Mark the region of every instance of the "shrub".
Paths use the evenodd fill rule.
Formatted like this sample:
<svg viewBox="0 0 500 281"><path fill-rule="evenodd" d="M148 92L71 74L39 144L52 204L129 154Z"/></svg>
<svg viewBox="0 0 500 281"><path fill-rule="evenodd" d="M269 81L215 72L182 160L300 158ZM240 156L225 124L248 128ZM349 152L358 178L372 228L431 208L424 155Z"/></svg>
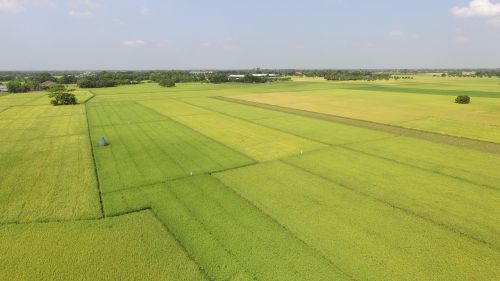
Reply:
<svg viewBox="0 0 500 281"><path fill-rule="evenodd" d="M64 85L60 84L56 84L51 86L48 90L49 94L48 95L51 99L51 104L55 106L62 105L70 105L77 104L77 100L75 95L69 92L69 91Z"/></svg>
<svg viewBox="0 0 500 281"><path fill-rule="evenodd" d="M462 104L469 104L470 102L470 97L466 95L464 96L457 96L456 100L455 98L455 103Z"/></svg>
<svg viewBox="0 0 500 281"><path fill-rule="evenodd" d="M175 87L175 81L172 79L168 78L164 78L159 81L159 85L163 87Z"/></svg>
<svg viewBox="0 0 500 281"><path fill-rule="evenodd" d="M21 93L28 92L31 90L31 86L29 83L16 81L12 81L7 83L8 92L13 93Z"/></svg>

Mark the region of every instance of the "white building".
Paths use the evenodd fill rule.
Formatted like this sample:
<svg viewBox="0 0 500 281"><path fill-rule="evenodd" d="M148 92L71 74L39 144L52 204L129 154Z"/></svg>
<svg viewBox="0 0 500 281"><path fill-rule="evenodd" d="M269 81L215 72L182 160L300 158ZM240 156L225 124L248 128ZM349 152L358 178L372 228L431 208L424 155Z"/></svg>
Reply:
<svg viewBox="0 0 500 281"><path fill-rule="evenodd" d="M0 84L0 92L8 92L8 87L6 85Z"/></svg>

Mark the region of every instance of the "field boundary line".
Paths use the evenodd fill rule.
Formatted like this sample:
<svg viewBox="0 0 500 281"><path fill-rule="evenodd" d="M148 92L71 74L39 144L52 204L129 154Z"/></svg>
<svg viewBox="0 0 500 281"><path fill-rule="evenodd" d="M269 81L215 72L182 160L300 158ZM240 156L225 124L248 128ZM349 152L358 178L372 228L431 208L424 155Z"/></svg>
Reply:
<svg viewBox="0 0 500 281"><path fill-rule="evenodd" d="M457 146L488 153L500 154L500 144L493 142L456 136L433 132L416 129L412 129L399 126L386 124L340 116L297 109L275 105L268 104L220 96L212 97L212 98L225 101L272 110L289 113L302 116L353 126L402 136L411 137L433 142Z"/></svg>
<svg viewBox="0 0 500 281"><path fill-rule="evenodd" d="M197 174L189 175L173 178L167 179L165 180L147 184L130 187L129 187L122 189L104 192L102 193L106 195L117 193L129 191L135 189L142 190L140 189L149 188L157 185L166 184L173 182L184 180L186 180L193 177L200 176L211 176L212 174L225 172L242 168L244 168L260 164L263 162L254 162L252 163L246 164L238 166L225 169L218 170L199 173ZM273 160L271 161L275 161L277 160ZM292 155L295 156L297 155Z"/></svg>
<svg viewBox="0 0 500 281"><path fill-rule="evenodd" d="M5 109L0 110L0 114L8 110L13 107L15 106L8 106L4 108Z"/></svg>
<svg viewBox="0 0 500 281"><path fill-rule="evenodd" d="M185 100L182 100L184 103L210 111L219 114L238 119L252 123L261 126L306 139L312 141L324 144L330 147L336 147L345 149L370 156L399 164L420 170L443 176L448 177L471 184L482 187L494 190L498 190L498 188L491 186L482 184L478 184L469 180L463 178L450 175L413 165L390 158L384 157L378 155L365 152L350 147L350 145L362 144L366 143L377 142L389 139L399 138L400 136L396 135L392 135L369 140L360 141L335 144L328 143L323 141L317 140L304 136L281 129L258 123L253 120L248 120L240 117L225 113L217 111L213 109L203 106L197 105ZM286 156L276 160L291 158L290 157L297 157L300 154L295 154ZM311 153L327 148L328 147L324 147L310 151L304 152L304 154ZM285 118L286 116L280 117L269 117L263 119ZM276 161L274 159L270 161L265 161L260 163ZM209 175L219 172L210 172ZM220 171L223 172L231 169L230 169ZM240 168L239 166L234 169Z"/></svg>
<svg viewBox="0 0 500 281"><path fill-rule="evenodd" d="M282 230L292 238L300 243L307 248L312 250L315 256L325 261L342 275L350 276L341 270L341 269L311 246L297 236L290 230L276 220L254 204L245 198L223 183L218 179L216 177L212 177L220 183L228 192L233 194L248 204L249 207L254 209L265 218L270 220L272 224L276 224L276 226ZM220 201L215 198L209 193L201 188L199 188L200 192L213 200L216 205L226 212L231 219L236 223L234 224L245 225L239 222L238 218L234 216L228 211L226 207L221 204ZM253 233L251 229L249 231Z"/></svg>
<svg viewBox="0 0 500 281"><path fill-rule="evenodd" d="M101 215L104 219L105 215L103 201L102 197L102 193L100 185L100 181L98 173L97 165L96 163L94 151L94 146L92 141L92 137L90 131L90 126L89 122L87 106L86 103L82 105L85 107L85 114L87 126L87 133L90 147L90 151L92 158L92 163L94 168L94 172L96 181L96 186L99 199L99 203Z"/></svg>
<svg viewBox="0 0 500 281"><path fill-rule="evenodd" d="M154 209L153 207L150 207L143 210L148 210L154 217L164 228L171 236L176 242L190 260L195 264L198 269L198 270L206 279L207 280L215 280L211 278L210 277L203 267L197 262L177 236L171 230L166 223L163 222L163 221Z"/></svg>
<svg viewBox="0 0 500 281"><path fill-rule="evenodd" d="M225 113L214 110L213 109L191 103L183 99L175 100L174 101L181 103L204 110L209 111L209 112L201 114L177 115L182 117L187 116L199 116L211 114L224 116L229 118L254 125L263 128L272 130L277 131L284 134L314 143L324 145L324 147L320 147L316 149L309 150L306 152L311 152L319 150L326 148L332 144L330 144L322 141L316 140L280 129L275 128L255 122L252 120L245 119L238 116L235 116ZM255 165L253 164L260 163L271 162L282 158L296 156L301 152L294 153L280 157L280 158L263 161L257 160L243 152L242 152L208 136L201 132L193 128L190 128L197 132L222 144L229 148L238 152L246 156L256 163L251 163L245 166ZM219 171L209 172L210 174L213 173L225 171L230 169L227 169ZM229 168L232 169L240 168L241 167Z"/></svg>
<svg viewBox="0 0 500 281"><path fill-rule="evenodd" d="M79 103L85 105L94 98L96 97L96 94L90 90L87 90L87 92L91 94L91 97L87 99L82 103Z"/></svg>
<svg viewBox="0 0 500 281"><path fill-rule="evenodd" d="M220 238L213 234L213 233L209 228L206 223L201 220L193 211L184 201L180 199L177 193L169 189L165 189L178 203L178 204L182 206L193 219L195 221L200 224L201 228L209 234L218 245L222 249L227 253L228 253L231 258L237 263L239 268L250 274L254 276L244 265L244 263L223 243L222 243Z"/></svg>
<svg viewBox="0 0 500 281"><path fill-rule="evenodd" d="M307 173L339 186L354 193L358 194L367 198L375 202L389 207L400 211L404 213L409 216L415 217L433 225L441 228L481 244L498 252L500 249L496 246L487 241L464 232L450 225L436 221L431 218L422 215L412 210L396 205L396 204L383 199L365 192L349 187L343 184L332 180L322 175L308 170L293 163L286 161L278 160L285 164L298 169Z"/></svg>
<svg viewBox="0 0 500 281"><path fill-rule="evenodd" d="M500 92L482 91L465 90L465 91L449 89L439 89L423 88L419 88L399 86L396 87L384 85L369 85L355 89L353 88L348 90L354 90L373 91L396 94L399 93L405 94L424 95L444 96L455 97L461 95L468 95L472 97L481 98L491 98L496 99L500 98ZM389 89L391 91L386 91Z"/></svg>
<svg viewBox="0 0 500 281"><path fill-rule="evenodd" d="M258 161L252 157L233 148L224 143L217 140L189 126L175 119L171 116L168 116L157 110L146 105L142 105L153 111L158 113L163 116L168 120L188 129L189 130L214 142L237 154L239 154L242 156L246 157L246 158L254 163L258 163ZM172 101L175 101L183 103L184 103L184 102L169 98L165 98ZM191 104L185 103L187 106Z"/></svg>
<svg viewBox="0 0 500 281"><path fill-rule="evenodd" d="M0 222L0 228L4 226L13 225L21 225L40 224L61 223L71 222L90 221L98 221L104 219L104 217L100 216L102 217L88 218L70 219L64 220L66 219L57 219L51 220L53 219L40 220L36 220L23 222L15 221L9 220L11 221ZM120 214L120 215L124 215L128 213L122 213L124 214Z"/></svg>
<svg viewBox="0 0 500 281"><path fill-rule="evenodd" d="M196 107L206 110L210 111L213 114L218 114L239 120L241 121L250 123L260 127L268 128L269 129L278 131L282 133L300 138L306 140L320 144L323 144L328 146L332 144L330 144L323 141L317 140L304 136L290 132L287 131L282 129L270 127L270 126L262 124L254 121L259 120L265 120L265 119L269 120L274 119L280 117L270 117L252 120L233 115L215 110L207 107L194 104L191 103L183 99L181 102ZM214 98L212 97L207 97L210 98ZM273 161L275 160L271 160L269 161ZM288 156L283 156L286 157Z"/></svg>
<svg viewBox="0 0 500 281"><path fill-rule="evenodd" d="M337 147L351 151L357 153L363 154L372 157L395 163L396 164L405 166L409 167L434 174L442 176L447 177L473 185L490 189L495 191L499 191L499 188L483 184L479 184L475 182L456 176L445 174L438 171L434 171L430 169L425 168L414 165L408 163L402 162L392 158L385 157L367 152L350 147L351 144L341 145L337 146Z"/></svg>

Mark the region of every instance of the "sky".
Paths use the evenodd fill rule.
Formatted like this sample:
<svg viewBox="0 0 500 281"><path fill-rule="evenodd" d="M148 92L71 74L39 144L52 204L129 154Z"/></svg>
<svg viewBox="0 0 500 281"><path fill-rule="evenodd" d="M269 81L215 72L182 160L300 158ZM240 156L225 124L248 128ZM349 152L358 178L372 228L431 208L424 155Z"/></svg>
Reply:
<svg viewBox="0 0 500 281"><path fill-rule="evenodd" d="M161 69L225 69L280 68L314 69L325 68L339 69L410 68L500 68L500 0L280 0L227 1L223 0L136 0L0 0L0 70L138 70Z"/></svg>

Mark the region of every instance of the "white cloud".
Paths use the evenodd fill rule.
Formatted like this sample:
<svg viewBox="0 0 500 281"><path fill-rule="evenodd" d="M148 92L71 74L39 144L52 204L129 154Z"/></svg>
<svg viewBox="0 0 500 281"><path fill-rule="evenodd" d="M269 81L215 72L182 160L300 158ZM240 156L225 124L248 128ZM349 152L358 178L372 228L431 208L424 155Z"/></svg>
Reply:
<svg viewBox="0 0 500 281"><path fill-rule="evenodd" d="M140 40L131 40L123 41L122 44L124 46L131 47L136 46L140 46L145 45L145 41L138 39Z"/></svg>
<svg viewBox="0 0 500 281"><path fill-rule="evenodd" d="M140 15L143 16L149 16L150 12L150 9L146 8L141 8L139 12Z"/></svg>
<svg viewBox="0 0 500 281"><path fill-rule="evenodd" d="M90 11L78 11L72 10L68 12L68 15L72 17L80 17L82 18L86 17L90 17L94 14Z"/></svg>
<svg viewBox="0 0 500 281"><path fill-rule="evenodd" d="M398 38L404 36L404 33L400 31L393 31L388 34L392 37Z"/></svg>
<svg viewBox="0 0 500 281"><path fill-rule="evenodd" d="M89 7L94 8L98 6L97 2L93 0L71 0L72 3L76 5L84 5Z"/></svg>
<svg viewBox="0 0 500 281"><path fill-rule="evenodd" d="M21 4L20 4L18 0L0 0L0 12L13 13L17 13L21 12L25 10L24 6Z"/></svg>
<svg viewBox="0 0 500 281"><path fill-rule="evenodd" d="M457 17L491 17L495 16L500 15L500 3L492 3L491 0L471 0L468 6L464 7L453 7L451 11Z"/></svg>

